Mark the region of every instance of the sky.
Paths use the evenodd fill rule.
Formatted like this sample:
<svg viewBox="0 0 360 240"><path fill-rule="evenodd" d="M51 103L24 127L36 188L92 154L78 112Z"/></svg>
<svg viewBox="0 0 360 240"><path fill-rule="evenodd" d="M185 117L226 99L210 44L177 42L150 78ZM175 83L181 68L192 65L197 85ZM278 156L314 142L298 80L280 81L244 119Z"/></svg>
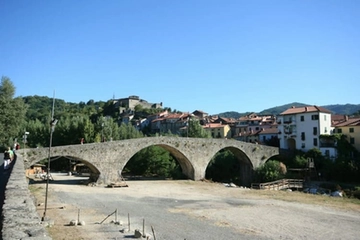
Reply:
<svg viewBox="0 0 360 240"><path fill-rule="evenodd" d="M0 75L10 78L16 89L15 96L47 96L71 102L105 101L135 95L151 103L163 103L164 107L186 112L198 110L213 114L229 111L246 112L259 112L265 109L295 102L321 106L332 104L359 104L360 66L360 0L271 0L225 0L174 0L75 0L0 0Z"/></svg>

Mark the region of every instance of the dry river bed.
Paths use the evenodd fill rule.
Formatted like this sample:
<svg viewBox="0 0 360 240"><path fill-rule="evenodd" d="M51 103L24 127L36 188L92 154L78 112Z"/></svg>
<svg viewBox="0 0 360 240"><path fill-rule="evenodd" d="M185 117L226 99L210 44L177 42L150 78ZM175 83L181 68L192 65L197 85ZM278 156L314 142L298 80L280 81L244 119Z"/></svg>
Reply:
<svg viewBox="0 0 360 240"><path fill-rule="evenodd" d="M54 180L49 183L48 202L46 218L54 221L54 225L47 229L54 240L99 239L132 239L134 235L134 230L138 229L143 233L143 222L145 222L145 232L154 240L154 234L157 240L227 240L250 239L360 239L360 205L358 201L350 201L346 199L315 195L296 192L274 191L264 191L225 187L221 184L197 181L127 181L128 187L118 188L108 188L104 186L87 186L79 184L80 177L73 176L53 175ZM45 182L35 182L29 186L37 201L39 215L44 216ZM71 220L85 221L85 225L69 226ZM115 224L115 214L111 214L117 209L118 213L118 220L122 225ZM127 223L130 218L130 231Z"/></svg>

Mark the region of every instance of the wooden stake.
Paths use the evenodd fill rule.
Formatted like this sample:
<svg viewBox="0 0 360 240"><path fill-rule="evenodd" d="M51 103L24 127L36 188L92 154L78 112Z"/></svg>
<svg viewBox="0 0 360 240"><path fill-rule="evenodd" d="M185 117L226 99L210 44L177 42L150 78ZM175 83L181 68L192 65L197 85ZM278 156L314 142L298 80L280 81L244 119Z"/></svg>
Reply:
<svg viewBox="0 0 360 240"><path fill-rule="evenodd" d="M128 231L130 231L130 216L128 212Z"/></svg>
<svg viewBox="0 0 360 240"><path fill-rule="evenodd" d="M143 237L145 237L145 219L143 219Z"/></svg>
<svg viewBox="0 0 360 240"><path fill-rule="evenodd" d="M153 226L151 226L152 231L154 239L155 240L156 240L156 238Z"/></svg>

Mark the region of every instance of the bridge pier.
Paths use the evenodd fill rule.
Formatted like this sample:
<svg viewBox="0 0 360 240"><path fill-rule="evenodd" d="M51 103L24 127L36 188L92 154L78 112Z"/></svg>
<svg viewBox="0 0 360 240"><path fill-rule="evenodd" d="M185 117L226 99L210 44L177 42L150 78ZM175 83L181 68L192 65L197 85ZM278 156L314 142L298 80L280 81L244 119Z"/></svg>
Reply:
<svg viewBox="0 0 360 240"><path fill-rule="evenodd" d="M251 185L254 172L254 171L250 165L246 164L242 164L240 168L240 181L242 186L250 187Z"/></svg>

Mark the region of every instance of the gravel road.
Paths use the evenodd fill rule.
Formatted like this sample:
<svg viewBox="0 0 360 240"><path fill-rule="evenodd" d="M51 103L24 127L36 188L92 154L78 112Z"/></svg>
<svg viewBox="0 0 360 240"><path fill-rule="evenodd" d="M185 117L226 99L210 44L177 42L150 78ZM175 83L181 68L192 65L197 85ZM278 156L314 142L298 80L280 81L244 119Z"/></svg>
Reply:
<svg viewBox="0 0 360 240"><path fill-rule="evenodd" d="M76 180L82 180L77 177L53 175L55 180L50 185L48 217L55 219L55 226L50 230L55 239L125 239L132 238L135 229L142 229L142 223L145 218L145 232L152 236L151 225L155 232L156 239L169 240L215 240L224 239L228 240L249 239L358 239L359 235L360 214L359 209L353 210L345 210L323 206L290 202L260 197L250 193L254 191L237 188L227 188L220 184L189 181L127 181L129 187L119 188L106 188L102 186L92 187L72 184ZM36 183L31 186L37 189L38 203L43 202L44 183ZM113 213L118 208L118 220L123 221L122 226L110 222L116 218L112 215L100 224L109 214ZM81 221L85 221L86 225L73 227L68 226L69 221L77 218ZM128 233L128 213L130 217L130 230ZM40 204L39 213L43 213L43 205ZM119 231L125 229L124 234Z"/></svg>

